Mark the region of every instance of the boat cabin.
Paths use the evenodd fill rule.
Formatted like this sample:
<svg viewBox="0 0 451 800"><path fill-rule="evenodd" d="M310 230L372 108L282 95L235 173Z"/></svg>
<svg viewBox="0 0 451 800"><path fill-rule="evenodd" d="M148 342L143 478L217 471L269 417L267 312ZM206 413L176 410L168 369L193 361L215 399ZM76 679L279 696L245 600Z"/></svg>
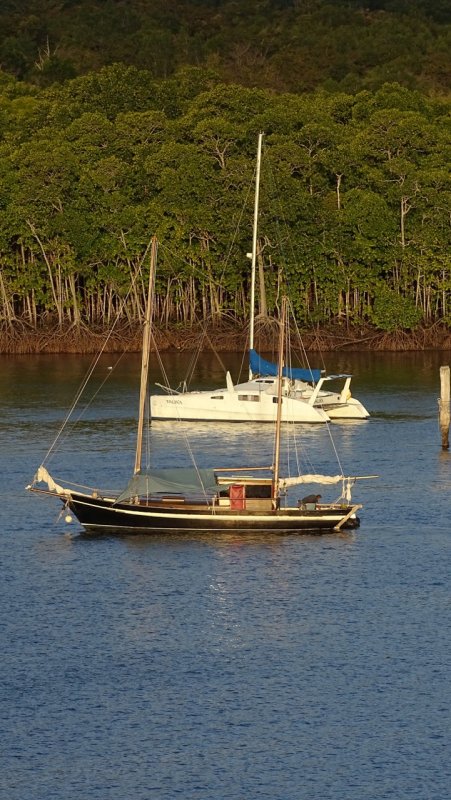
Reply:
<svg viewBox="0 0 451 800"><path fill-rule="evenodd" d="M274 486L274 482L272 478L257 478L249 476L226 476L228 477L217 477L218 486L223 486L219 493L219 506L237 511L242 510L260 512L271 510L273 508Z"/></svg>

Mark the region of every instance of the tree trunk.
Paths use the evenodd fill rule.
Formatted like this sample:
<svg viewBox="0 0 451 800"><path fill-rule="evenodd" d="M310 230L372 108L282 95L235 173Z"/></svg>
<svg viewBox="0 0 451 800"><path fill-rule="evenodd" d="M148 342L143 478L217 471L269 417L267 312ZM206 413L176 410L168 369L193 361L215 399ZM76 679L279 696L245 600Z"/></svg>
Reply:
<svg viewBox="0 0 451 800"><path fill-rule="evenodd" d="M53 276L51 264L41 240L32 222L27 219L27 223L38 244L48 270L50 284L52 295L58 315L58 321L60 329L63 323L61 303L60 299L61 293L61 287L58 287L58 282L55 286L55 281Z"/></svg>
<svg viewBox="0 0 451 800"><path fill-rule="evenodd" d="M13 304L8 297L2 273L0 271L0 296L2 300L4 310L5 318L9 327L11 327L13 322L15 319L14 307Z"/></svg>
<svg viewBox="0 0 451 800"><path fill-rule="evenodd" d="M336 185L337 205L337 209L340 210L341 208L341 194L340 190L341 188L342 174L336 174Z"/></svg>

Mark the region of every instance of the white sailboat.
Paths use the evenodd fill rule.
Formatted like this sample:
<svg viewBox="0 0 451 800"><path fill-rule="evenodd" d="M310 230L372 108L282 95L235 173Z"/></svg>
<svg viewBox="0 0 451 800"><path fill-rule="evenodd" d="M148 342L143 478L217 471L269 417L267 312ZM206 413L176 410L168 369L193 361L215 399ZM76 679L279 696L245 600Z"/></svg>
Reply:
<svg viewBox="0 0 451 800"><path fill-rule="evenodd" d="M278 387L277 365L262 359L254 349L256 268L261 158L263 134L259 133L258 141L254 205L254 217L251 259L250 336L249 353L249 381L235 385L228 371L226 375L226 386L217 389L196 391L176 390L162 385L163 393L151 395L151 412L153 420L165 420L178 419L187 421L256 422L274 422L276 418ZM285 367L282 377L282 419L302 423L326 423L334 419L365 419L370 416L362 403L350 394L351 375L324 375L318 370ZM335 392L324 388L325 383L338 380L342 382L340 390Z"/></svg>
<svg viewBox="0 0 451 800"><path fill-rule="evenodd" d="M145 411L148 400L148 379L151 332L151 313L157 246L154 239L148 292L147 309L143 335L142 358L135 464L132 476L124 490L115 493L97 488L81 487L85 481L75 484L53 479L43 461L27 489L39 494L55 498L62 503L69 522L73 513L88 532L158 534L226 533L245 534L250 532L262 534L283 533L322 533L357 528L360 523L357 513L362 506L351 501L351 488L358 478L343 475L297 474L281 475L280 464L282 409L282 372L285 307L283 303L279 342L278 384L273 463L256 467L241 464L200 470L195 463L183 468L161 469L142 465L142 446ZM305 484L341 485L341 494L337 502L319 503L320 496L307 497L294 505L287 501L289 487ZM244 432L243 449L251 447ZM117 458L116 451L110 457Z"/></svg>

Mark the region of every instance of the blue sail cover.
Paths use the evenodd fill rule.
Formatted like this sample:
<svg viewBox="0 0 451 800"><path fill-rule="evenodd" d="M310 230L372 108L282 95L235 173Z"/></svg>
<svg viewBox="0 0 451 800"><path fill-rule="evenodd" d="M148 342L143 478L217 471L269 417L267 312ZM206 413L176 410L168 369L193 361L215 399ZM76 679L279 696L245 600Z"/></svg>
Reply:
<svg viewBox="0 0 451 800"><path fill-rule="evenodd" d="M270 362L264 359L252 348L249 352L250 367L253 373L263 376L277 376L278 372L278 368L276 364ZM282 372L282 376L294 380L298 380L317 383L321 376L321 370L317 369L310 369L283 367Z"/></svg>

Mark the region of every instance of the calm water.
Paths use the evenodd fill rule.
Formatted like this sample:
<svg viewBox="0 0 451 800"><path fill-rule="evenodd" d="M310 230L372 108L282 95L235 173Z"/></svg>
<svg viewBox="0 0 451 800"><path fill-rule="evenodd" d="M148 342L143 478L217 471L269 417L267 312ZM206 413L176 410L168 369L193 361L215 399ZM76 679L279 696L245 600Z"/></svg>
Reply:
<svg viewBox="0 0 451 800"><path fill-rule="evenodd" d="M360 484L353 497L365 504L360 531L336 536L248 538L88 538L59 518L59 506L23 491L54 437L86 369L87 360L75 357L0 357L1 504L0 509L1 616L0 695L0 800L261 800L414 800L447 800L451 783L450 713L451 635L451 454L441 452L437 418L440 365L451 363L451 353L438 354L339 356L331 367L355 372L354 392L373 414L369 422L332 425L332 436L345 472L380 475L379 480ZM126 481L133 458L137 362L135 356L114 369L107 393L95 398L86 415L49 464L55 475L115 487ZM245 426L191 426L191 445L209 465L245 455L250 464L272 450L268 427L256 426L243 444ZM152 428L149 447L163 465L181 458L185 436L175 426L162 422ZM314 466L326 470L330 441L326 429L300 427ZM212 355L197 366L196 381L202 385L211 369L218 384L222 370ZM183 355L169 362L169 375L183 377ZM115 361L106 358L100 366L98 385Z"/></svg>

